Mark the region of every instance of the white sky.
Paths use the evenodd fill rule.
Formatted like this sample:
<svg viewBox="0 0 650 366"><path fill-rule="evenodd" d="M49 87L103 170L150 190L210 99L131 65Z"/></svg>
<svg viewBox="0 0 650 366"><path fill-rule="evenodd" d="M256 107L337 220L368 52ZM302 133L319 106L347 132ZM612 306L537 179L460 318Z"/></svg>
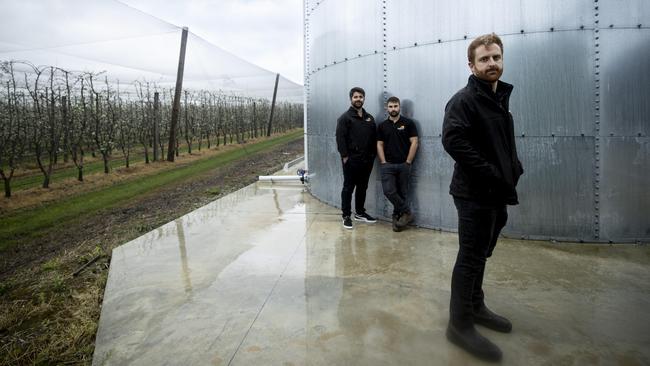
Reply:
<svg viewBox="0 0 650 366"><path fill-rule="evenodd" d="M302 0L126 0L119 0L123 3L179 26L187 26L191 32L220 47L248 61L273 72L277 72L296 83L303 84L303 17Z"/></svg>

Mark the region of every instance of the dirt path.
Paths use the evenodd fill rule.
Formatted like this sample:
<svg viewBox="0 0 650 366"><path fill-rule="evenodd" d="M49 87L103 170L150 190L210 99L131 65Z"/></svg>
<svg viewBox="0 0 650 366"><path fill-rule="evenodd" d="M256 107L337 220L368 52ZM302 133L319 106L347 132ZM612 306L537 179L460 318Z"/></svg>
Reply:
<svg viewBox="0 0 650 366"><path fill-rule="evenodd" d="M185 182L172 185L148 194L119 207L105 210L49 231L42 237L33 239L2 253L0 261L0 365L33 364L87 364L91 362L97 323L112 249L220 197L256 181L258 175L269 174L281 169L283 163L303 155L303 142L302 138L262 153L254 154ZM91 261L93 262L76 275L72 274Z"/></svg>

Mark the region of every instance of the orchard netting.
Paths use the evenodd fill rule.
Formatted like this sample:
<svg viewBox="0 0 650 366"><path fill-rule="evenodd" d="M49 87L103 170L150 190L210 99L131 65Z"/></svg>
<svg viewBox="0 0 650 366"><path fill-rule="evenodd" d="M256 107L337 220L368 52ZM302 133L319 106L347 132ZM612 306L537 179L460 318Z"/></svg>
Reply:
<svg viewBox="0 0 650 366"><path fill-rule="evenodd" d="M104 172L110 171L110 158L119 153L128 165L133 151L143 152L146 162L162 158L166 152L179 59L182 28L149 15L117 1L103 0L27 0L23 1L3 1L0 19L0 172L5 184L5 197L11 194L10 182L15 170L31 162L37 165L44 177L42 186L47 187L59 160L77 167L79 180L83 180L84 155L91 154L104 160ZM270 119L276 74L244 60L193 34L190 29L187 41L175 149L182 144L191 152L193 148L243 141L272 132L281 132L303 125L303 87L281 76L278 81L277 97L272 120ZM215 7L215 22L219 12Z"/></svg>

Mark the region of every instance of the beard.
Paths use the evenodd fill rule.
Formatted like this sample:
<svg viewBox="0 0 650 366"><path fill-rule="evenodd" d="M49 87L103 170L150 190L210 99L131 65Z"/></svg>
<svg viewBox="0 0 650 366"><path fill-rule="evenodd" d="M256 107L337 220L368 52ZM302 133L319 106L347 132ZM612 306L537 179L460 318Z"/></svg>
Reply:
<svg viewBox="0 0 650 366"><path fill-rule="evenodd" d="M500 68L496 67L497 68L493 68L486 70L478 75L476 75L480 78L489 82L494 82L498 80L499 80L502 75L504 69Z"/></svg>
<svg viewBox="0 0 650 366"><path fill-rule="evenodd" d="M393 111L389 112L389 114L391 117L395 117L399 115L399 112L397 111Z"/></svg>
<svg viewBox="0 0 650 366"><path fill-rule="evenodd" d="M362 108L363 104L363 102L361 101L356 101L352 103L353 106L358 109Z"/></svg>

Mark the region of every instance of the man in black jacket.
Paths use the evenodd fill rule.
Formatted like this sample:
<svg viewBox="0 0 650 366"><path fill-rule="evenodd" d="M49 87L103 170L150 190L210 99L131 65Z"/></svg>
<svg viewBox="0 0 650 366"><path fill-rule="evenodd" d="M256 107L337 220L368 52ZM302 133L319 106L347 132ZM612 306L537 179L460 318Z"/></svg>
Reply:
<svg viewBox="0 0 650 366"><path fill-rule="evenodd" d="M337 147L341 157L344 179L341 195L341 201L343 221L343 226L347 229L352 229L351 208L352 195L355 191L355 211L354 220L373 223L377 220L365 211L365 202L366 192L376 153L376 127L374 118L362 108L365 97L365 92L362 88L354 87L349 92L351 104L350 108L338 118L336 132Z"/></svg>
<svg viewBox="0 0 650 366"><path fill-rule="evenodd" d="M499 235L507 220L507 205L518 204L516 185L523 170L517 154L514 136L512 116L509 111L509 99L513 86L499 80L503 71L503 44L498 36L494 33L478 37L472 41L468 49L468 64L472 72L467 85L452 97L445 108L442 141L445 149L456 162L450 188L458 213L459 251L453 271L451 285L450 319L447 331L447 339L475 355L488 361L499 361L502 356L501 350L477 332L473 325L478 324L494 330L507 333L511 331L512 325L507 319L492 312L485 305L482 285L486 261L492 254Z"/></svg>

